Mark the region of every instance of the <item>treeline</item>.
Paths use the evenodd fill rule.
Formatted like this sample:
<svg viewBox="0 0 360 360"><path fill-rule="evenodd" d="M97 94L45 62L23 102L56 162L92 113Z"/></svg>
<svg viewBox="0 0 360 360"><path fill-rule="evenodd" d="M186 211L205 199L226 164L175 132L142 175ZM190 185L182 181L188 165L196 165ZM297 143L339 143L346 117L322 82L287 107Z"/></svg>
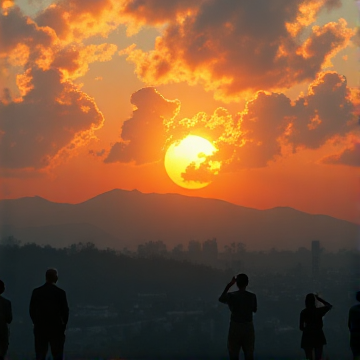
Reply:
<svg viewBox="0 0 360 360"><path fill-rule="evenodd" d="M138 245L136 252L125 248L121 252L131 257L149 258L160 257L183 261L184 260L196 263L203 264L222 269L232 269L236 271L250 271L256 269L266 269L266 271L283 271L286 269L295 268L301 271L309 272L312 268L312 254L311 250L304 247L299 247L296 251L284 250L280 250L275 248L265 251L248 251L245 244L242 242L232 243L227 245L220 251L218 246L217 239L213 238L202 242L194 240L189 241L187 246L179 244L168 250L166 244L162 241L151 241ZM340 249L336 252L329 252L326 248L322 248L320 252L319 264L320 268L327 269L350 269L356 267L360 260L360 253L358 250Z"/></svg>
<svg viewBox="0 0 360 360"><path fill-rule="evenodd" d="M184 288L190 294L207 292L211 285L220 282L231 273L217 270L185 261L179 262L170 259L158 257L131 257L111 249L102 250L98 249L91 243L84 244L80 243L66 248L60 249L32 244L16 245L0 245L0 276L8 285L7 293L11 292L14 298L22 298L24 294L30 294L32 288L43 283L45 270L50 267L56 267L59 271L59 282L69 290L70 296L74 296L81 302L87 303L91 296L92 303L100 304L108 303L111 298L114 302L121 303L124 291L128 294L140 292L160 292L165 291L172 296L184 295ZM106 298L104 294L108 294Z"/></svg>
<svg viewBox="0 0 360 360"><path fill-rule="evenodd" d="M231 243L225 246L220 251L216 237L202 242L195 240L189 241L187 245L179 244L169 250L163 241L148 241L138 245L136 249L131 250L126 247L118 251L111 249L105 251L121 256L122 255L131 258L140 258L145 259L160 258L201 264L224 270L229 269L239 272L239 271L264 270L273 272L294 269L307 273L311 272L312 268L313 255L310 249L301 247L294 251L274 248L265 251L248 251L244 242ZM320 251L319 264L320 269L327 270L335 269L345 271L352 271L360 261L360 254L359 250L353 249L351 250L342 248L335 252L330 252L326 248L322 247ZM95 248L95 245L91 243L80 243L69 246L67 251L72 252L77 252L84 248ZM10 236L1 240L0 244L4 246L21 246L21 241Z"/></svg>

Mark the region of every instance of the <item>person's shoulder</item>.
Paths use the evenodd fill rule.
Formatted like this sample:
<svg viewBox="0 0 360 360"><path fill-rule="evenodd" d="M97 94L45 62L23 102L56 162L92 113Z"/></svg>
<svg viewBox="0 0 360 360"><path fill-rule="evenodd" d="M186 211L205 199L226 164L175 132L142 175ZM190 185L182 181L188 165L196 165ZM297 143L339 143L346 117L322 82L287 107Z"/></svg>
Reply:
<svg viewBox="0 0 360 360"><path fill-rule="evenodd" d="M245 294L250 297L251 296L252 297L256 297L256 294L250 291L246 290L245 289Z"/></svg>
<svg viewBox="0 0 360 360"><path fill-rule="evenodd" d="M226 294L226 296L228 300L231 299L235 300L236 299L240 296L241 296L241 293L238 289L237 291L229 292Z"/></svg>
<svg viewBox="0 0 360 360"><path fill-rule="evenodd" d="M234 297L249 298L256 298L256 295L253 293L249 291L245 290L238 290L236 291L227 293L229 294L229 295Z"/></svg>
<svg viewBox="0 0 360 360"><path fill-rule="evenodd" d="M64 295L66 295L66 291L63 289L54 284L53 287L54 285L54 290L58 293Z"/></svg>
<svg viewBox="0 0 360 360"><path fill-rule="evenodd" d="M51 284L45 283L45 284L41 286L34 289L33 292L34 294L39 293L54 293L52 292L59 293L65 293L65 291L57 286L56 284Z"/></svg>
<svg viewBox="0 0 360 360"><path fill-rule="evenodd" d="M40 286L33 289L33 293L36 294L36 293L44 291L46 287L46 284L44 284Z"/></svg>

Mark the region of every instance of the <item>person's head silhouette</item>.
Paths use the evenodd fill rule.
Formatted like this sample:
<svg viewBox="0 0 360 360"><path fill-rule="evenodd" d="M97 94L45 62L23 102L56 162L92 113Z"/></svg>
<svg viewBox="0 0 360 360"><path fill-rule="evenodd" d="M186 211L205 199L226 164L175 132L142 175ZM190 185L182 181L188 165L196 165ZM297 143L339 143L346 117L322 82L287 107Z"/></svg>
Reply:
<svg viewBox="0 0 360 360"><path fill-rule="evenodd" d="M315 308L315 295L311 293L309 293L308 295L307 293L305 300L305 304L306 308Z"/></svg>
<svg viewBox="0 0 360 360"><path fill-rule="evenodd" d="M1 279L0 281L0 296L5 290L5 285L3 281Z"/></svg>
<svg viewBox="0 0 360 360"><path fill-rule="evenodd" d="M248 276L245 274L238 274L236 278L236 283L239 289L245 289L247 286L249 282Z"/></svg>
<svg viewBox="0 0 360 360"><path fill-rule="evenodd" d="M56 269L52 268L51 268L47 270L45 276L47 284L48 283L55 284L57 282L58 278L58 273Z"/></svg>

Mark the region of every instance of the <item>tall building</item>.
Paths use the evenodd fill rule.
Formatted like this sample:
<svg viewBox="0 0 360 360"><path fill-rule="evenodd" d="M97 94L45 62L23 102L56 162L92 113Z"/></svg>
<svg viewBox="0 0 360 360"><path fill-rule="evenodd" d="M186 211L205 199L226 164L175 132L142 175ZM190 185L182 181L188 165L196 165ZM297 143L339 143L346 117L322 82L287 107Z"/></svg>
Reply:
<svg viewBox="0 0 360 360"><path fill-rule="evenodd" d="M312 274L313 278L317 278L319 274L320 256L320 241L312 241L312 247L311 245L312 255Z"/></svg>

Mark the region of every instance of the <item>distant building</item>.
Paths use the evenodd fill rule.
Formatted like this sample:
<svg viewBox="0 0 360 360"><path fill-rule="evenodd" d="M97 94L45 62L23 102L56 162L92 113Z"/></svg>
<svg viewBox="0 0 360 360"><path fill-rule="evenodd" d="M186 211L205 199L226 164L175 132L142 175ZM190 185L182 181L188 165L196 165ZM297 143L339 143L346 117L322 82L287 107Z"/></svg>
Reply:
<svg viewBox="0 0 360 360"><path fill-rule="evenodd" d="M320 258L320 241L312 241L311 252L312 250L312 275L313 279L316 279L317 278L319 274Z"/></svg>

